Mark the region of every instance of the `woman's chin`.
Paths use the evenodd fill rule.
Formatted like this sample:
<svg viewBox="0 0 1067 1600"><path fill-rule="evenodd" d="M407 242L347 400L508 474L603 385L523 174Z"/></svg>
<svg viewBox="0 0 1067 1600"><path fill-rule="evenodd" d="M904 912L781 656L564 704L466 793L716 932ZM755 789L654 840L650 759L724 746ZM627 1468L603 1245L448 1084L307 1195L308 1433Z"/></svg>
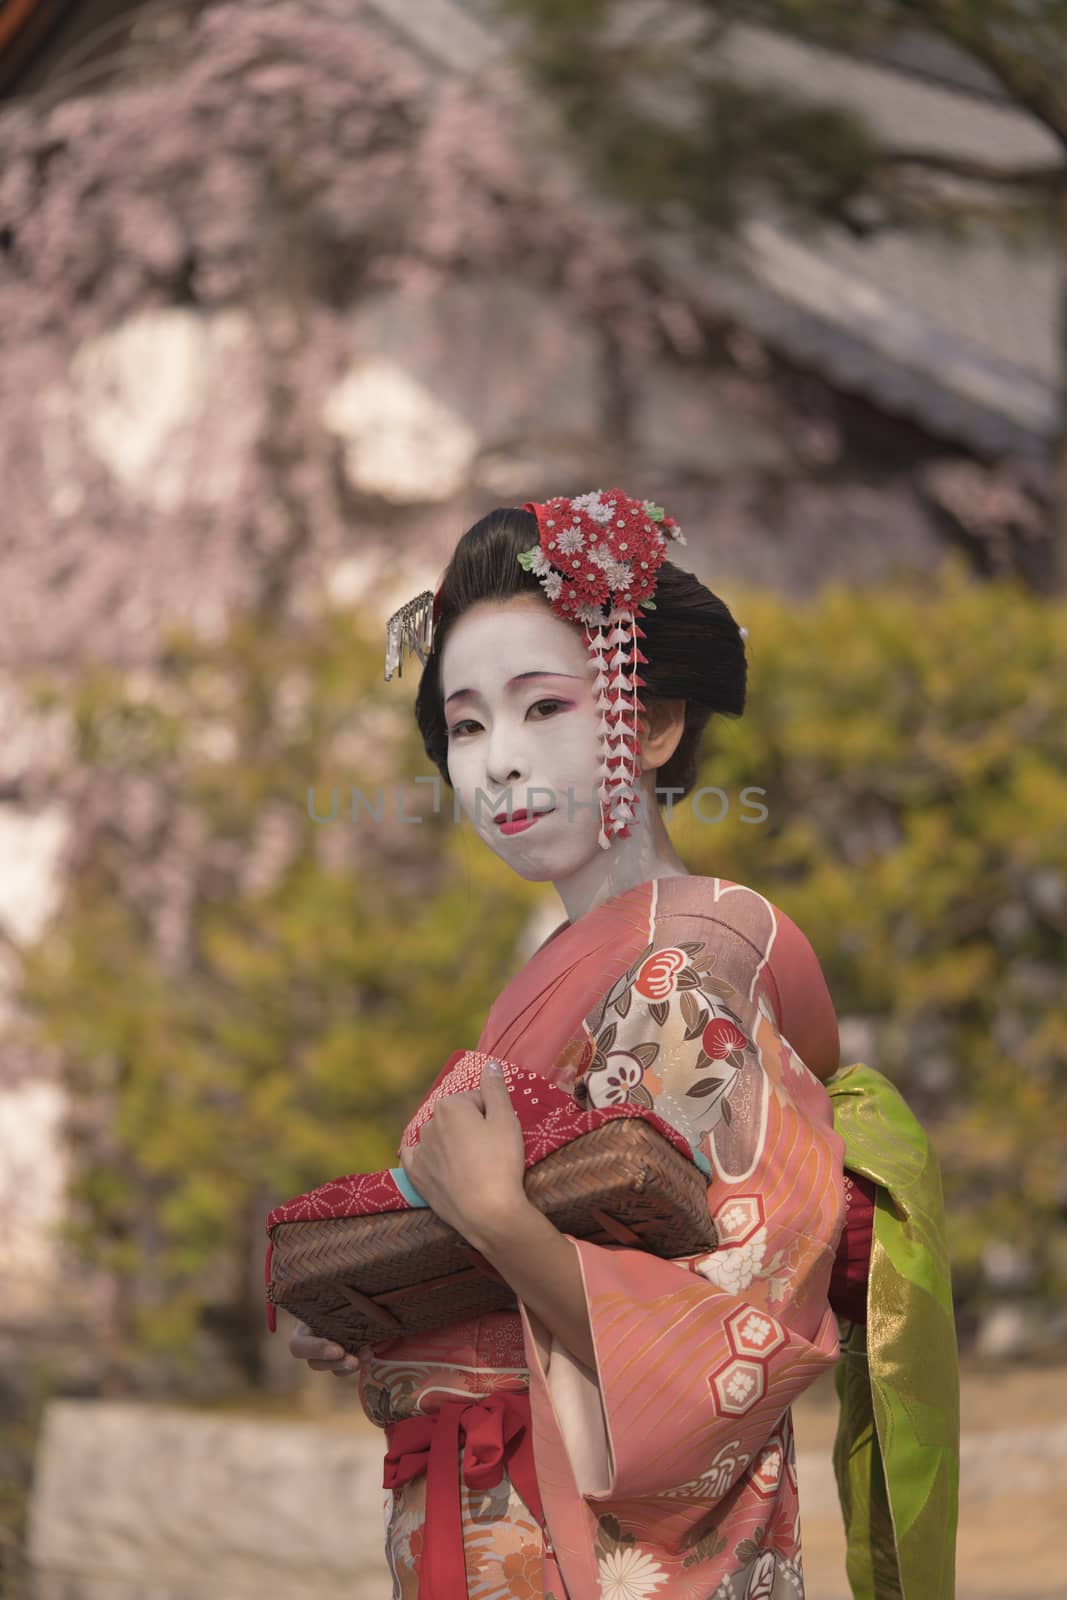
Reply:
<svg viewBox="0 0 1067 1600"><path fill-rule="evenodd" d="M544 863L529 861L519 861L503 856L506 863L519 877L528 882L537 883L554 881L560 875L557 869Z"/></svg>
<svg viewBox="0 0 1067 1600"><path fill-rule="evenodd" d="M562 878L568 878L600 854L600 844L595 837L584 850L562 851L557 847L529 845L521 850L509 847L509 841L500 839L490 841L490 848L520 877L531 883L551 883Z"/></svg>
<svg viewBox="0 0 1067 1600"><path fill-rule="evenodd" d="M588 863L599 851L598 835L592 833L588 839L567 839L562 846L558 837L551 841L536 842L526 839L521 833L510 836L483 837L489 848L505 862L517 875L530 882L546 882L568 877Z"/></svg>

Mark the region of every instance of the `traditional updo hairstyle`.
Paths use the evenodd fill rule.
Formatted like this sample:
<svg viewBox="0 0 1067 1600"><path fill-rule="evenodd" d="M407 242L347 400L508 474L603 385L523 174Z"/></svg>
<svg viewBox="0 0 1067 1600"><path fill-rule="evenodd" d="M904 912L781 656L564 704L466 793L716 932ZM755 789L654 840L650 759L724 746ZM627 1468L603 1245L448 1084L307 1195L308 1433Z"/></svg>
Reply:
<svg viewBox="0 0 1067 1600"><path fill-rule="evenodd" d="M648 661L641 672L647 686L638 693L649 714L654 700L685 699L684 730L676 751L656 773L656 788L682 790L682 798L695 787L703 732L714 713L739 718L745 707L747 666L741 630L723 601L690 573L665 560L658 572L654 611L638 611L645 637L641 644ZM550 607L538 577L522 568L516 557L540 542L536 516L520 508L497 508L473 525L459 541L442 580L439 615L433 633L432 648L422 672L414 712L427 754L449 786L447 725L443 707L440 670L442 650L454 623L477 602L531 594Z"/></svg>

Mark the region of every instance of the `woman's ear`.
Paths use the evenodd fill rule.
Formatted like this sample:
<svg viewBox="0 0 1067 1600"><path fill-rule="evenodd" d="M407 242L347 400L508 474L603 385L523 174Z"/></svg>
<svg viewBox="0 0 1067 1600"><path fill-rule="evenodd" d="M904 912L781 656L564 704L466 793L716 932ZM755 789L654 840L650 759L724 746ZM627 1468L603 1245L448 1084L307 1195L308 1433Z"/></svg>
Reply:
<svg viewBox="0 0 1067 1600"><path fill-rule="evenodd" d="M645 712L639 719L641 764L643 770L657 770L666 764L677 748L685 729L685 698L661 699L648 696L644 700Z"/></svg>

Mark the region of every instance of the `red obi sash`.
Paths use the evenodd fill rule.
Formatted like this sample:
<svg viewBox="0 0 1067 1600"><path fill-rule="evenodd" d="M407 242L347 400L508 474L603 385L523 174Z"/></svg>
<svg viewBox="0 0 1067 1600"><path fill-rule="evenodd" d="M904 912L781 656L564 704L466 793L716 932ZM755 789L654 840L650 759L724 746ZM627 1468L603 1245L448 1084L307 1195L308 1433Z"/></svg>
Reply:
<svg viewBox="0 0 1067 1600"><path fill-rule="evenodd" d="M500 1482L505 1470L545 1534L546 1546L551 1552L533 1458L529 1393L525 1391L497 1391L485 1399L446 1399L435 1413L410 1417L385 1426L388 1444L382 1486L394 1489L426 1472L427 1484L423 1553L419 1567L419 1600L453 1600L467 1593L459 1488L455 1467L465 1438L462 1465L463 1481L471 1488L491 1488ZM830 1281L829 1302L837 1315L864 1325L876 1186L858 1174L846 1172L846 1217Z"/></svg>
<svg viewBox="0 0 1067 1600"><path fill-rule="evenodd" d="M845 1169L846 1217L831 1275L828 1293L829 1302L836 1315L856 1324L867 1325L867 1292L874 1216L876 1187L869 1179Z"/></svg>
<svg viewBox="0 0 1067 1600"><path fill-rule="evenodd" d="M462 1464L463 1479L469 1488L491 1488L500 1482L506 1466L509 1476L536 1520L544 1527L543 1509L534 1466L529 1393L499 1390L484 1399L447 1399L434 1414L416 1415L388 1425L383 1487L395 1488L425 1473L427 1481L423 1552L419 1566L419 1600L453 1600L467 1593L459 1488L456 1465L461 1449L461 1433L467 1442Z"/></svg>

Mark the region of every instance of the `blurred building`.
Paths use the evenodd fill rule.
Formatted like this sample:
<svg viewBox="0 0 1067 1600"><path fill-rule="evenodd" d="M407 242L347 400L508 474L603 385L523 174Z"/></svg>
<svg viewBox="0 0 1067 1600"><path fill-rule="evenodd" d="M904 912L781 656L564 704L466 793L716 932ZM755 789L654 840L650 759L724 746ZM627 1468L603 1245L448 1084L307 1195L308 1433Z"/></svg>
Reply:
<svg viewBox="0 0 1067 1600"><path fill-rule="evenodd" d="M1058 419L1057 318L1063 271L1052 249L1019 249L993 235L954 244L888 232L860 242L832 229L800 242L769 219L751 221L744 240L753 270L735 274L707 269L724 308L776 350L896 416L908 417L937 437L985 455L1040 455L1055 435ZM895 149L953 153L1010 169L1058 162L1060 146L1039 121L1010 104L992 74L939 38L907 30L873 57L849 56L762 29L742 25L732 31L724 53L727 63L747 78L849 106L866 116ZM8 0L0 9L0 97L99 89L110 80L141 14L160 10L144 0ZM414 7L397 0L373 0L366 7L442 75L473 73L502 49L501 26L490 0L426 0ZM649 6L618 8L648 14Z"/></svg>
<svg viewBox="0 0 1067 1600"><path fill-rule="evenodd" d="M323 1L231 12L258 28L291 28L288 88L326 72L328 30L354 30L404 77L384 115L411 129L412 172L442 196L439 215L405 217L402 237L359 238L353 173L328 173L322 251L335 239L339 269L317 273L302 369L316 468L310 536L291 577L295 604L313 579L386 611L435 578L460 532L491 506L614 480L663 501L687 532L689 563L717 590L757 582L805 595L825 581L877 582L901 570L921 573L958 545L982 572L1040 570L1049 448L1057 429L1056 314L1060 267L1050 253L1015 254L992 237L962 246L903 236L795 238L771 216L750 218L738 249L713 262L642 235L632 261L608 245L620 216L559 174L559 191L522 166L522 98L508 72L508 40L487 5L453 0ZM124 142L122 119L173 39L176 69L158 89L163 109L188 61L182 52L203 3L138 5L131 0L5 0L0 7L0 287L9 352L0 376L0 457L7 496L0 559L0 923L11 939L31 938L52 913L68 841L90 814L64 773L64 729L30 710L22 688L30 670L104 660L150 674L163 620L179 616L210 632L254 596L271 548L254 543L239 511L269 427L254 308L208 285L240 273L259 245L254 207L243 244L239 191L230 196L225 137L174 156L164 126ZM898 142L1035 164L1058 153L1041 126L1004 103L981 72L921 38L880 59L851 59L745 27L729 46L740 72L855 103ZM60 1103L39 1066L8 1040L0 1105L0 1198L12 1206L25 1189L25 1168L58 1173ZM51 1310L55 1269L41 1189L4 1267L10 1301L29 1317ZM361 292L363 258L408 250L435 287L415 303L388 281ZM77 231L77 249L100 252L97 278L69 296L56 258ZM601 254L582 275L568 276L571 260L594 241ZM597 297L617 255L620 294ZM647 340L642 354L622 333L629 315ZM13 1003L0 968L0 1026Z"/></svg>

